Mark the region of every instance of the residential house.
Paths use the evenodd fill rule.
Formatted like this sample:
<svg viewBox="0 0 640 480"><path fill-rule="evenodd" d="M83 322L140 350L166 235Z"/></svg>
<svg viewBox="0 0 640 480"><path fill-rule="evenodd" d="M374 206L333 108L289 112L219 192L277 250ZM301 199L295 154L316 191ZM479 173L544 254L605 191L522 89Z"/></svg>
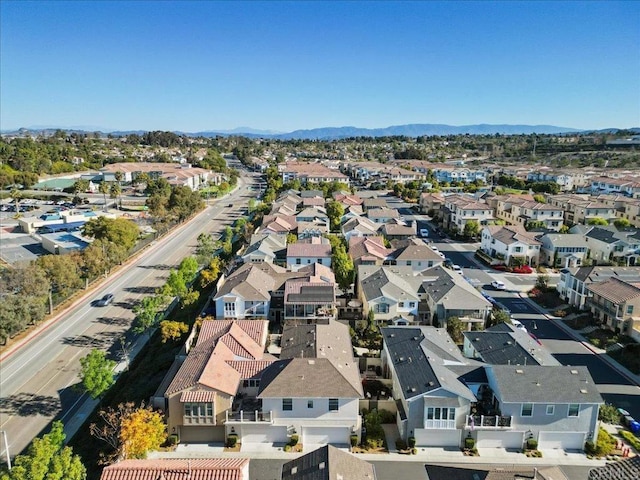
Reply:
<svg viewBox="0 0 640 480"><path fill-rule="evenodd" d="M269 263L246 263L227 277L212 298L212 301L215 305L217 319L265 319L269 318L271 298L271 292L276 288L276 275L286 273L285 269Z"/></svg>
<svg viewBox="0 0 640 480"><path fill-rule="evenodd" d="M176 458L157 458L155 459L128 459L106 466L101 473L100 480L181 480L185 479L212 480L249 480L249 458L209 458L205 459L191 458L180 459Z"/></svg>
<svg viewBox="0 0 640 480"><path fill-rule="evenodd" d="M569 231L572 233L582 233L589 247L590 255L594 262L603 263L612 262L629 266L637 265L640 253L640 230L634 229L619 230L614 226L589 226L579 225L574 227Z"/></svg>
<svg viewBox="0 0 640 480"><path fill-rule="evenodd" d="M587 224L594 219L603 219L611 222L617 218L616 205L596 200L586 195L548 195L549 204L564 209L564 221L569 224Z"/></svg>
<svg viewBox="0 0 640 480"><path fill-rule="evenodd" d="M320 163L304 162L293 161L278 165L279 172L282 174L282 178L284 183L297 179L304 185L308 183L329 183L335 181L349 185L350 181L349 177L345 175L337 170L328 168Z"/></svg>
<svg viewBox="0 0 640 480"><path fill-rule="evenodd" d="M234 401L239 393L245 392L245 379L249 388L255 388L259 380L260 373L275 360L264 353L268 331L268 320L203 320L195 346L188 351L186 357L178 357L154 396L153 403L165 410L168 432L177 435L180 442L186 443L197 442L222 442L225 438L225 421L230 410L235 407Z"/></svg>
<svg viewBox="0 0 640 480"><path fill-rule="evenodd" d="M113 177L115 180L115 175L118 171L122 174L124 183L130 183L134 181L141 175L146 173L152 180L163 178L173 185L180 186L186 186L195 191L198 190L207 184L215 174L209 170L195 167L187 163L180 164L168 163L127 162L109 164L100 169L104 177Z"/></svg>
<svg viewBox="0 0 640 480"><path fill-rule="evenodd" d="M585 259L589 257L589 246L582 234L546 234L537 239L541 242L540 257L540 263L555 267L574 267L582 265Z"/></svg>
<svg viewBox="0 0 640 480"><path fill-rule="evenodd" d="M589 183L585 172L581 170L567 171L566 169L554 171L547 167L542 167L527 174L527 180L534 182L551 182L557 184L562 191L572 191L577 188L584 187Z"/></svg>
<svg viewBox="0 0 640 480"><path fill-rule="evenodd" d="M300 275L285 281L283 297L284 309L284 321L300 321L313 322L318 320L337 317L336 281L331 268L320 263L313 263L297 271Z"/></svg>
<svg viewBox="0 0 640 480"><path fill-rule="evenodd" d="M621 194L629 197L636 198L640 195L640 179L633 177L627 177L615 178L602 176L591 179L591 192L594 194L608 193L606 194Z"/></svg>
<svg viewBox="0 0 640 480"><path fill-rule="evenodd" d="M477 448L497 447L521 449L529 438L538 440L538 448L583 449L586 440L596 441L599 407L603 401L586 367L570 367L559 365L491 365L463 357L444 329L429 327L387 327L382 330L383 348L381 356L384 376L392 380L392 394L398 406L397 424L402 438L414 437L418 446L459 447L467 436L475 439ZM515 329L509 329L516 335Z"/></svg>
<svg viewBox="0 0 640 480"><path fill-rule="evenodd" d="M277 235L266 233L259 233L252 235L247 248L242 254L242 261L245 263L259 263L263 262L272 263L284 262L286 258L286 235Z"/></svg>
<svg viewBox="0 0 640 480"><path fill-rule="evenodd" d="M494 208L496 217L505 221L511 224L523 224L513 212L512 209L514 204L521 204L529 202L535 202L533 196L528 194L522 194L518 195L514 194L509 194L505 195L496 195L486 202Z"/></svg>
<svg viewBox="0 0 640 480"><path fill-rule="evenodd" d="M329 233L330 224L326 209L322 207L306 207L296 215L296 220L298 231L298 238L320 237L324 234Z"/></svg>
<svg viewBox="0 0 640 480"><path fill-rule="evenodd" d="M543 228L548 230L559 231L563 225L563 221L564 211L560 208L548 204L536 202L523 202L521 203L513 203L511 209L512 216L516 219L516 222L524 226L534 226Z"/></svg>
<svg viewBox="0 0 640 480"><path fill-rule="evenodd" d="M384 242L384 238L379 236L365 237L358 237L354 236L349 239L348 250L349 255L353 261L354 266L363 265L382 265L390 256L394 251L386 247Z"/></svg>
<svg viewBox="0 0 640 480"><path fill-rule="evenodd" d="M593 283L598 283L609 279L613 277L618 278L628 283L640 282L640 268L636 267L585 266L587 267L566 268L561 271L559 280L556 286L559 296L570 305L582 310L586 309L586 302L588 294L587 287Z"/></svg>
<svg viewBox="0 0 640 480"><path fill-rule="evenodd" d="M587 293L586 305L597 320L614 331L629 334L640 325L640 282L628 282L612 276L607 280L586 285Z"/></svg>
<svg viewBox="0 0 640 480"><path fill-rule="evenodd" d="M400 219L400 215L398 211L399 210L387 208L368 208L366 214L368 218L375 223L382 224L387 223L394 220Z"/></svg>
<svg viewBox="0 0 640 480"><path fill-rule="evenodd" d="M306 265L314 263L318 263L325 266L330 267L332 260L332 253L331 246L327 238L320 237L313 237L302 239L297 242L288 245L286 251L286 263L288 267L294 270Z"/></svg>
<svg viewBox="0 0 640 480"><path fill-rule="evenodd" d="M411 267L414 272L421 272L429 268L443 264L444 258L436 252L421 239L413 239L408 245L397 250L390 256L395 265Z"/></svg>
<svg viewBox="0 0 640 480"><path fill-rule="evenodd" d="M481 237L481 250L493 258L501 260L507 265L518 263L534 266L539 263L539 258L541 242L536 239L536 234L526 231L524 227L520 226L502 226L492 225L483 227Z"/></svg>
<svg viewBox="0 0 640 480"><path fill-rule="evenodd" d="M364 198L363 203L363 208L365 212L375 209L388 209L389 207L387 202L385 198L378 196L370 198Z"/></svg>
<svg viewBox="0 0 640 480"><path fill-rule="evenodd" d="M621 459L617 461L608 463L606 465L590 469L587 480L634 480L640 478L640 456L635 456ZM640 145L640 140L639 138L635 145Z"/></svg>
<svg viewBox="0 0 640 480"><path fill-rule="evenodd" d="M432 325L446 326L447 320L455 316L465 325L467 330L471 330L473 325L484 326L492 309L492 305L470 283L457 273L441 266L437 266L420 273L423 278L419 292L422 300L420 308L420 318L422 322Z"/></svg>
<svg viewBox="0 0 640 480"><path fill-rule="evenodd" d="M423 214L427 214L431 212L437 213L444 204L445 197L440 193L430 193L426 192L421 194L419 201L420 210Z"/></svg>
<svg viewBox="0 0 640 480"><path fill-rule="evenodd" d="M416 236L417 232L416 222L414 221L407 223L399 219L394 219L381 226L380 232L388 241L399 240L407 240Z"/></svg>
<svg viewBox="0 0 640 480"><path fill-rule="evenodd" d="M418 306L420 302L418 291L423 279L416 275L412 267L405 266L401 267L366 265L360 265L358 269L357 282L357 294L363 305L363 312L366 317L371 310L374 314L376 322L380 324L391 322L403 324L413 323L418 320Z"/></svg>
<svg viewBox="0 0 640 480"><path fill-rule="evenodd" d="M262 225L259 231L261 233L277 234L286 235L290 233L296 233L298 228L297 224L296 217L292 215L279 215L266 215L263 219Z"/></svg>
<svg viewBox="0 0 640 480"><path fill-rule="evenodd" d="M504 323L499 323L483 331L472 331L464 332L463 354L467 358L475 359L491 365L561 365L550 352L530 335L527 331L517 328L510 324Z"/></svg>
<svg viewBox="0 0 640 480"><path fill-rule="evenodd" d="M485 203L479 202L474 197L467 195L450 195L445 198L445 203L442 212L443 217L442 219L444 228L463 234L465 226L468 222L475 221L481 226L486 225L494 219L493 210Z"/></svg>
<svg viewBox="0 0 640 480"><path fill-rule="evenodd" d="M325 199L321 196L319 197L303 198L302 204L303 208L313 207L317 207L324 208L326 204L326 203Z"/></svg>
<svg viewBox="0 0 640 480"><path fill-rule="evenodd" d="M366 237L377 236L382 225L373 222L366 217L354 216L343 223L341 227L342 234L348 243L352 237Z"/></svg>
<svg viewBox="0 0 640 480"><path fill-rule="evenodd" d="M359 458L355 455L330 445L326 445L283 464L281 478L283 480L315 480L330 479L353 480L376 480L376 474L373 465Z"/></svg>
<svg viewBox="0 0 640 480"><path fill-rule="evenodd" d="M361 206L364 200L357 195L344 192L335 192L333 195L333 199L342 205L346 208L354 206Z"/></svg>

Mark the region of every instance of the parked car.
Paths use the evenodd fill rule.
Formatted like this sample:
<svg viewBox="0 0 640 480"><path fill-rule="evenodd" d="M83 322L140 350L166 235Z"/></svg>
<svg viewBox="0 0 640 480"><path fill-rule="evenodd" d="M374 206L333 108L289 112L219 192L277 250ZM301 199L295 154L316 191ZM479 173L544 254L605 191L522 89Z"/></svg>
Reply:
<svg viewBox="0 0 640 480"><path fill-rule="evenodd" d="M513 273L525 274L529 274L533 272L533 270L530 266L526 265L524 265L520 267L514 267L513 269Z"/></svg>
<svg viewBox="0 0 640 480"><path fill-rule="evenodd" d="M98 306L106 306L110 305L113 301L114 299L114 295L110 293L109 294L105 294L97 303Z"/></svg>
<svg viewBox="0 0 640 480"><path fill-rule="evenodd" d="M525 331L527 331L526 327L519 321L515 319L511 318L511 324L516 328Z"/></svg>
<svg viewBox="0 0 640 480"><path fill-rule="evenodd" d="M499 290L505 290L506 288L504 282L495 280L491 282L491 285L494 289Z"/></svg>
<svg viewBox="0 0 640 480"><path fill-rule="evenodd" d="M429 232L428 229L424 228L423 228L419 230L420 237L427 237L429 236Z"/></svg>
<svg viewBox="0 0 640 480"><path fill-rule="evenodd" d="M460 274L460 275L464 275L463 274L462 268L459 265L455 264L453 264L451 268L456 272Z"/></svg>
<svg viewBox="0 0 640 480"><path fill-rule="evenodd" d="M445 259L444 264L444 266L448 268L452 268L453 267L453 263L452 260L448 259Z"/></svg>

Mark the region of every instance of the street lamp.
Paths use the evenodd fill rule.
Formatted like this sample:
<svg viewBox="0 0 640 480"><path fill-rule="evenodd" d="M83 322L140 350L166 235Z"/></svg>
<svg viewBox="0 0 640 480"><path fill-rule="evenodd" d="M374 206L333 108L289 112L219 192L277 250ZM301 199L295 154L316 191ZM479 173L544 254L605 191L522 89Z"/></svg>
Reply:
<svg viewBox="0 0 640 480"><path fill-rule="evenodd" d="M1 431L3 437L5 448L6 460L8 469L10 472L12 468L9 450L9 446L7 438L7 434L6 430L1 430L0 433Z"/></svg>

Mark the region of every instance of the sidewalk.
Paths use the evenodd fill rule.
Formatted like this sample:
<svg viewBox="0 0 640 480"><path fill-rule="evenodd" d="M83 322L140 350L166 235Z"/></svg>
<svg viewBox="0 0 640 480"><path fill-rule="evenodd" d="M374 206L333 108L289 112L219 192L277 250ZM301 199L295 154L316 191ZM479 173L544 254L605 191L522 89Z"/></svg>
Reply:
<svg viewBox="0 0 640 480"><path fill-rule="evenodd" d="M511 451L501 448L489 448L479 449L479 456L466 456L457 448L428 447L418 448L418 453L414 455L401 454L395 451L395 438L389 446L390 452L379 454L354 454L360 459L367 461L415 462L419 463L460 464L528 465L535 466L564 465L598 467L607 464L606 460L589 459L582 453L551 449L542 451L544 457L540 458L528 457L518 451ZM172 452L153 452L149 454L149 458L240 458L263 459L282 459L291 460L307 453L311 450L300 453L284 452L282 448L266 444L258 451L244 452L225 452L220 445L191 444L187 445L181 444ZM385 433L389 433L385 427Z"/></svg>

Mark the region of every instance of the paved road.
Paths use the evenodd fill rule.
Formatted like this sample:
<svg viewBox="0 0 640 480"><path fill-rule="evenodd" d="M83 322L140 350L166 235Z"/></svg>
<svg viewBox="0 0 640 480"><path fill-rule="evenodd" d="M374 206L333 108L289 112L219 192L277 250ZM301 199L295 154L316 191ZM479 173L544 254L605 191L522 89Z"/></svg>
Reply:
<svg viewBox="0 0 640 480"><path fill-rule="evenodd" d="M177 266L184 257L192 253L196 245L196 238L202 232L220 232L236 218L240 216L248 201L256 193L248 190L247 184L255 183L256 177L247 176L239 178L239 188L227 197L208 207L189 223L153 245L141 256L97 289L78 301L55 321L49 322L41 332L19 348L5 354L0 363L0 429L7 431L11 454L16 455L55 418L69 419L83 398L73 387L78 382L79 360L94 348L109 350L114 357L121 353L120 340L128 329L133 319L132 306L143 296L154 292L164 281L170 268ZM106 308L94 307L90 303L108 292L115 295L115 302Z"/></svg>

